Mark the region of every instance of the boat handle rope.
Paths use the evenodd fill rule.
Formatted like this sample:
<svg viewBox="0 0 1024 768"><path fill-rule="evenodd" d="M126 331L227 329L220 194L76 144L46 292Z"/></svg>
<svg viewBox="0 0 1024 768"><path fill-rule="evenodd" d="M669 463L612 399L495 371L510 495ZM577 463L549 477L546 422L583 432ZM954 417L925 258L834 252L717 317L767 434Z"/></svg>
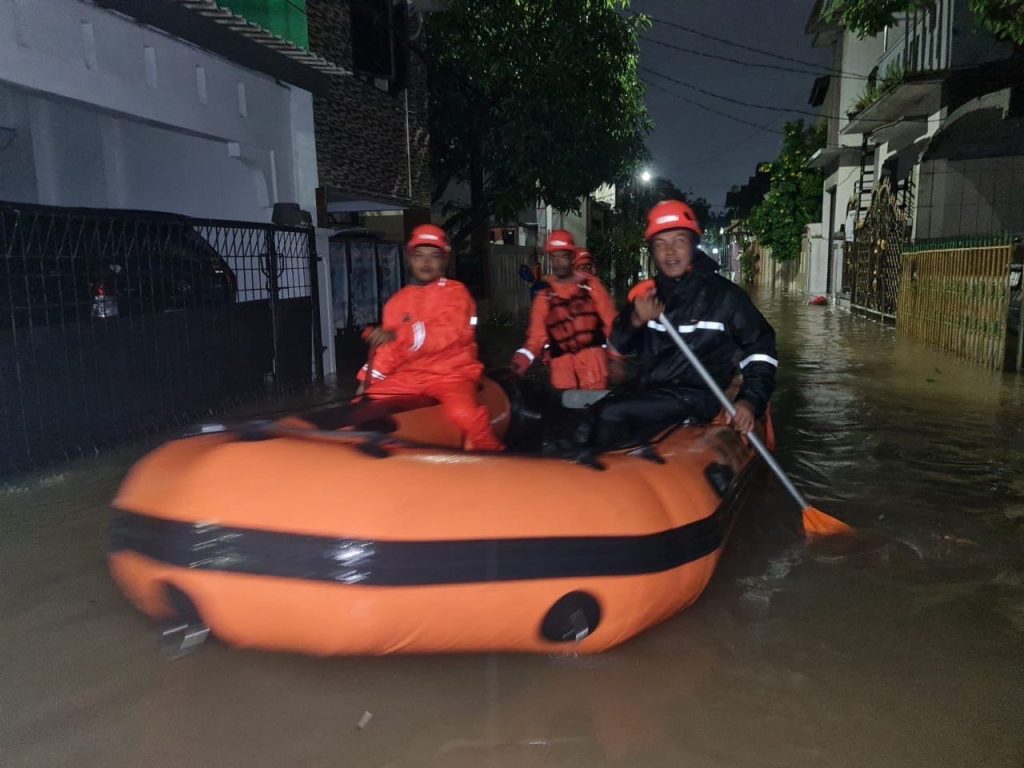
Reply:
<svg viewBox="0 0 1024 768"><path fill-rule="evenodd" d="M232 434L242 437L281 437L339 443L356 443L356 449L375 458L387 458L392 455L387 451L389 446L438 451L452 451L451 447L416 441L375 430L322 430L314 428L289 427L269 420L251 420L246 422L205 424L181 433L180 437L185 438L216 434ZM554 457L598 471L604 471L607 467L594 454L584 451L570 458ZM626 452L627 455L661 464L666 462L649 442ZM474 451L459 451L466 455L493 456L492 452ZM533 454L504 453L504 455L531 458L543 458Z"/></svg>

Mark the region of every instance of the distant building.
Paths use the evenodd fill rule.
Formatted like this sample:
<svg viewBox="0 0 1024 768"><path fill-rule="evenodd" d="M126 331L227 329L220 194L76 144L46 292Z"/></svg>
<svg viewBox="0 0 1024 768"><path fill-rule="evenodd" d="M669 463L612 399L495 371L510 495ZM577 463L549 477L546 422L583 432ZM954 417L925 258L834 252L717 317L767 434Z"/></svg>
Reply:
<svg viewBox="0 0 1024 768"><path fill-rule="evenodd" d="M771 163L763 162L758 164L754 175L750 177L747 183L740 187L736 187L727 193L725 206L734 219L745 219L751 212L764 198L770 188L771 180Z"/></svg>

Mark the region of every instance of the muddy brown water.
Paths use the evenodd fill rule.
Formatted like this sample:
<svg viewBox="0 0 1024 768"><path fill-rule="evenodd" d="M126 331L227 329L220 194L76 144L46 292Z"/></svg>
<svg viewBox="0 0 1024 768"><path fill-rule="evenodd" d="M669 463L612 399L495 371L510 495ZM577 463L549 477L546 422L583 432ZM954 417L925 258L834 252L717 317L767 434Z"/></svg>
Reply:
<svg viewBox="0 0 1024 768"><path fill-rule="evenodd" d="M0 494L0 766L321 768L411 766L1024 766L1024 386L1019 380L969 367L846 313L779 296L761 300L779 331L783 371L775 405L781 460L817 505L857 526L863 535L853 542L808 545L793 534L794 514L776 483L762 480L759 500L746 509L709 590L690 610L618 649L598 657L463 656L328 660L232 650L210 643L182 660L168 661L158 653L155 628L127 606L106 573L103 552L106 506L138 448L11 482Z"/></svg>

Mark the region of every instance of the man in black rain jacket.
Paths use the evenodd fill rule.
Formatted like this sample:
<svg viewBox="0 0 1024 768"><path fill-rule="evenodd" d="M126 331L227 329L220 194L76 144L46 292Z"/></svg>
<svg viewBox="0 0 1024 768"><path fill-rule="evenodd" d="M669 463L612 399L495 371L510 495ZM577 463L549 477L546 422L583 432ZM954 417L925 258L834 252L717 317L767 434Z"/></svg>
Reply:
<svg viewBox="0 0 1024 768"><path fill-rule="evenodd" d="M778 364L774 331L743 289L718 274L716 263L696 248L702 233L691 207L679 201L663 201L649 212L646 235L658 272L657 277L634 286L628 304L614 322L609 342L611 352L635 358L638 376L629 388L612 394L599 404L589 441L591 448L600 451L648 440L667 427L689 421L703 423L711 420L720 412L720 404L673 341L658 318L662 311L724 391L738 369L743 382L735 402L737 412L732 425L743 434L753 429L755 419L763 415L775 386L775 375Z"/></svg>

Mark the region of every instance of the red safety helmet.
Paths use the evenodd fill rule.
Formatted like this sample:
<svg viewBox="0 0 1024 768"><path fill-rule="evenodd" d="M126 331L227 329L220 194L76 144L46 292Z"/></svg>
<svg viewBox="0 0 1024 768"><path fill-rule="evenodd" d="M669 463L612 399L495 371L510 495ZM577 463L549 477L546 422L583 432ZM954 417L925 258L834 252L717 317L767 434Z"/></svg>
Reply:
<svg viewBox="0 0 1024 768"><path fill-rule="evenodd" d="M694 212L690 206L683 202L675 200L668 200L656 204L648 213L645 239L649 241L656 235L665 231L677 229L685 229L694 233L699 240L703 233Z"/></svg>
<svg viewBox="0 0 1024 768"><path fill-rule="evenodd" d="M574 268L579 269L583 266L588 264L594 267L594 262L590 251L585 248L579 248L576 252L574 260Z"/></svg>
<svg viewBox="0 0 1024 768"><path fill-rule="evenodd" d="M550 254L558 252L567 251L575 253L577 248L571 233L563 229L555 229L549 234L545 245L545 253Z"/></svg>
<svg viewBox="0 0 1024 768"><path fill-rule="evenodd" d="M451 247L446 234L443 229L435 225L429 224L425 224L416 227L413 231L407 246L409 252L420 246L431 246L439 248L446 254L450 253Z"/></svg>

